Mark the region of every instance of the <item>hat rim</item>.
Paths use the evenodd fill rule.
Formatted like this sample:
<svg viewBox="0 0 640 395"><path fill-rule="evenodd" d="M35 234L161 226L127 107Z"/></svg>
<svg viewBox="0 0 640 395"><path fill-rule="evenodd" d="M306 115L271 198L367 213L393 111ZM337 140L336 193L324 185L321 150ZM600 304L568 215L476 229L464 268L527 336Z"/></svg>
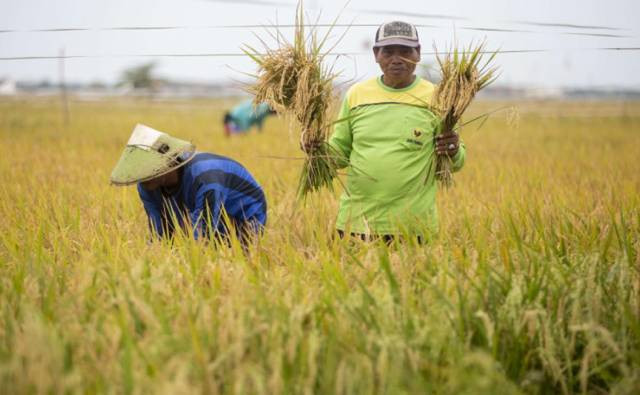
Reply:
<svg viewBox="0 0 640 395"><path fill-rule="evenodd" d="M110 180L111 185L118 186L127 186L144 182L148 181L169 173L185 165L193 159L197 153L195 149L192 151L185 151L179 154L180 155L187 153L192 154L188 158L184 160L177 165L169 168L166 170L154 175L140 179L131 181L126 181L122 182L111 179Z"/></svg>
<svg viewBox="0 0 640 395"><path fill-rule="evenodd" d="M396 45L404 46L414 48L420 47L420 43L418 40L414 40L403 38L390 38L384 39L379 41L374 44L373 48L378 48L387 46Z"/></svg>

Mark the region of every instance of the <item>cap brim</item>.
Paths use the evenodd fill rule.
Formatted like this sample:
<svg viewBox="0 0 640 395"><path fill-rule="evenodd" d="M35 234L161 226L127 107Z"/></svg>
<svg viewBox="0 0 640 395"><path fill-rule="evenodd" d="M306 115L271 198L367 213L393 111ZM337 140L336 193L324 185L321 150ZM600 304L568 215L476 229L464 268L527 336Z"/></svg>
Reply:
<svg viewBox="0 0 640 395"><path fill-rule="evenodd" d="M399 38L391 38L384 40L382 40L374 44L373 48L377 48L394 45L398 45L416 48L420 46L420 44L418 41Z"/></svg>
<svg viewBox="0 0 640 395"><path fill-rule="evenodd" d="M111 183L115 185L129 185L150 180L176 169L184 165L194 157L195 153L195 148L192 144L168 155L152 150L148 150L134 146L127 146L121 156L118 162L112 172L110 179ZM179 156L183 160L179 162L176 160Z"/></svg>

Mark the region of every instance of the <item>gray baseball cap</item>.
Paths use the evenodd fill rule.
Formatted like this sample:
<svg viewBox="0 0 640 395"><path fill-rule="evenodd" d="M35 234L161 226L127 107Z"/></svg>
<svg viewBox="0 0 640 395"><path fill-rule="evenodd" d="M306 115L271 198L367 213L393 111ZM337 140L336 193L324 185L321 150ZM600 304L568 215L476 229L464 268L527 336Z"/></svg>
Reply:
<svg viewBox="0 0 640 395"><path fill-rule="evenodd" d="M400 21L392 21L381 25L376 32L374 48L392 45L401 45L416 48L420 46L418 35L415 26L406 22Z"/></svg>

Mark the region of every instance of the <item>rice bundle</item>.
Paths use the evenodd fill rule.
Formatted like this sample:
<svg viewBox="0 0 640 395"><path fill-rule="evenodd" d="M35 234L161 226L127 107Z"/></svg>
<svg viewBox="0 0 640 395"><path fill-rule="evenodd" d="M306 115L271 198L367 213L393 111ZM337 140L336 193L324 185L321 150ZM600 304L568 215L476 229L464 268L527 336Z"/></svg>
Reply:
<svg viewBox="0 0 640 395"><path fill-rule="evenodd" d="M333 99L333 81L336 76L331 70L323 65L324 55L321 51L329 33L319 42L314 28L307 38L305 31L302 1L297 8L295 23L295 33L293 45L286 41L280 43L278 49L271 49L262 41L267 53L261 54L247 45L245 51L259 66L256 83L248 89L255 95L254 103L266 102L279 114L289 115L295 126L301 128L300 145L306 156L298 188L298 197L304 197L308 192L317 190L324 186L332 188L332 180L337 174L334 158L335 154L327 142L331 123L327 121L330 115L329 108ZM277 38L282 35L277 31Z"/></svg>
<svg viewBox="0 0 640 395"><path fill-rule="evenodd" d="M436 88L432 98L431 107L441 120L441 126L437 134L449 134L456 130L457 125L463 114L474 98L477 92L495 81L497 68L490 65L498 52L494 52L485 62L483 58L485 43L483 42L476 46L472 42L467 50L460 51L455 45L446 55L441 56L436 52L436 57L440 67L442 79ZM453 182L451 167L453 162L448 155L438 155L436 162L436 179L445 187L451 186Z"/></svg>

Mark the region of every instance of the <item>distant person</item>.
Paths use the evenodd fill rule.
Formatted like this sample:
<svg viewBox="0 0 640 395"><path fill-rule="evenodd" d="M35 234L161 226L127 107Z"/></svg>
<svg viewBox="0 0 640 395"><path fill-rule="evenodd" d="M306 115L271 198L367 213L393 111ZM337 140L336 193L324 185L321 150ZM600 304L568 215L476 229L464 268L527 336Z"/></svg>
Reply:
<svg viewBox="0 0 640 395"><path fill-rule="evenodd" d="M192 143L168 135L143 125L137 125L111 175L111 182L116 185L128 185L137 183L137 188L149 221L150 229L155 237L172 237L177 227L192 233L195 238L215 236L219 240L227 241L232 228L236 229L236 234L245 248L250 238L259 235L266 223L267 204L262 188L247 170L240 164L232 159L209 153L197 153Z"/></svg>
<svg viewBox="0 0 640 395"><path fill-rule="evenodd" d="M230 136L232 134L242 133L248 131L252 126L256 126L260 132L263 126L264 120L270 115L275 114L275 111L272 110L267 103L261 103L257 106L254 107L253 100L249 99L239 104L234 107L224 115L224 131L226 136Z"/></svg>

